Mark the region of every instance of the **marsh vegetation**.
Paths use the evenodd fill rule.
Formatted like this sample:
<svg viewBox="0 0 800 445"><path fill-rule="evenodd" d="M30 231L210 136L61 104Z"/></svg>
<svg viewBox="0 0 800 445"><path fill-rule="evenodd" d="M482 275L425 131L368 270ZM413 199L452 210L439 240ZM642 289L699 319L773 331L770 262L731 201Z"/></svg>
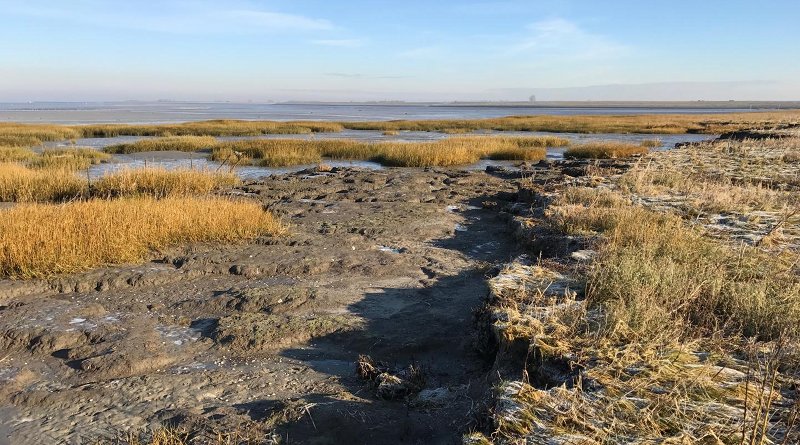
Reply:
<svg viewBox="0 0 800 445"><path fill-rule="evenodd" d="M796 179L785 159L797 145L796 138L717 141L644 156L621 173L601 164L587 167L585 177L556 186L527 185L539 193L552 193L553 199L542 208L545 218L533 232L541 236L574 238L593 254L571 257L568 251L535 263L514 261L493 281L489 304L501 349L497 360L523 368L522 375L498 383L494 439L505 444L546 440L569 440L584 443L618 443L622 436L631 444L679 441L694 443L742 444L793 443L799 439L797 393L791 389L800 381L800 358L796 353L800 338L800 223ZM485 435L467 435L466 444L489 443ZM527 352L524 360L507 352L520 343ZM557 370L581 370L565 380Z"/></svg>
<svg viewBox="0 0 800 445"><path fill-rule="evenodd" d="M258 203L217 197L187 197L156 199L148 197L109 200L95 199L58 205L44 204L22 204L0 212L0 232L4 234L0 242L0 276L27 279L77 272L100 266L140 262L146 259L154 251L175 245L196 242L233 242L282 233L284 226Z"/></svg>

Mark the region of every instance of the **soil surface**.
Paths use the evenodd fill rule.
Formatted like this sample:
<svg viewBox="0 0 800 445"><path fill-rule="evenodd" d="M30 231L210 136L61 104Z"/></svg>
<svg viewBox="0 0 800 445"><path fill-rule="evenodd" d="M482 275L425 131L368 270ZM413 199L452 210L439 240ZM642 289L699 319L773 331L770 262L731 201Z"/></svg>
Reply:
<svg viewBox="0 0 800 445"><path fill-rule="evenodd" d="M400 169L380 170L334 169L330 172L304 171L244 185L231 193L259 200L291 225L290 235L235 246L195 245L165 252L148 264L108 268L49 281L31 282L0 281L0 431L8 430L13 444L94 443L95 439L170 423L214 430L254 430L264 438L273 435L286 443L408 443L441 444L460 443L461 435L469 430L487 388L486 374L492 363L475 353L470 336L473 313L487 293L486 279L496 265L509 261L520 252L505 220L497 214L498 203L514 201L518 185L506 172ZM414 387L384 388L358 377L355 364L363 353L397 376L410 367L420 371Z"/></svg>

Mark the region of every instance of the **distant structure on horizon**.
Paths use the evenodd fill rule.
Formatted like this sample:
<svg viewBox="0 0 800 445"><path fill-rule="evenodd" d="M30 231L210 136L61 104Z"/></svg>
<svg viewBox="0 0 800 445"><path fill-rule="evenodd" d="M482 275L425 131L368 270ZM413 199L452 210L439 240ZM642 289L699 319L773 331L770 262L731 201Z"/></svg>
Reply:
<svg viewBox="0 0 800 445"><path fill-rule="evenodd" d="M535 95L532 95L529 97L529 101L532 103L536 103L536 97Z"/></svg>

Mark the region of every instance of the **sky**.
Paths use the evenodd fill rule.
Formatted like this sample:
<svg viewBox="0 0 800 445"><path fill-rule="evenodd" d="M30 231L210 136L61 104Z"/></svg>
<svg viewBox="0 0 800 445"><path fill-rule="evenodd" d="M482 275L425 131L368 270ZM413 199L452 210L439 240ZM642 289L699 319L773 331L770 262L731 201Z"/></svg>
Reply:
<svg viewBox="0 0 800 445"><path fill-rule="evenodd" d="M47 101L175 100L283 101L290 100L349 101L396 100L416 101L527 100L533 95L540 100L800 100L800 3L796 0L697 0L645 1L641 0L377 1L232 0L228 1L0 0L0 102Z"/></svg>

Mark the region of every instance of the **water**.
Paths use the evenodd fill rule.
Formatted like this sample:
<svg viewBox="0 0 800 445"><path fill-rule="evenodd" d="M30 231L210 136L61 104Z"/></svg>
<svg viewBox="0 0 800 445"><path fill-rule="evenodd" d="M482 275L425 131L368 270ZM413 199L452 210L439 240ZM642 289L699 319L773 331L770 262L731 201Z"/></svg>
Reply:
<svg viewBox="0 0 800 445"><path fill-rule="evenodd" d="M224 103L137 102L110 102L106 103L62 103L0 104L0 122L7 121L72 124L101 123L168 123L214 119L308 120L351 121L404 119L472 119L498 117L513 115L638 114L679 113L709 113L747 111L734 109L654 108L547 108L527 106L498 106L382 104L248 104ZM94 177L128 167L160 166L168 169L185 168L217 170L221 165L206 159L207 153L143 153L132 155L115 155L112 162L91 167L89 174ZM363 141L388 141L411 142L431 141L464 135L450 135L434 132L404 131L396 135L385 135L380 131L345 130L338 133L325 133L290 135L267 135L252 137L223 137L222 140L251 139L349 139ZM657 149L668 149L681 142L696 142L714 138L710 135L590 134L562 133L556 135L578 143L603 140L637 143L649 139L659 139L662 143ZM303 165L284 168L272 168L241 166L236 168L237 173L244 178L250 179L302 170L312 165ZM109 138L89 138L77 140L76 145L100 150L110 145L132 142L146 137L122 136ZM325 161L333 166L344 166L374 169L382 168L379 164L361 161ZM472 135L532 136L553 134L538 132L504 132L482 131ZM484 169L490 165L510 166L515 162L495 161L481 161L467 169ZM548 148L548 159L559 159L563 157L564 148ZM65 146L65 142L50 142L45 147Z"/></svg>
<svg viewBox="0 0 800 445"><path fill-rule="evenodd" d="M222 166L218 163L207 159L208 153L158 152L123 155L114 155L113 162L92 166L88 174L93 178L125 168L140 168L148 166L156 166L168 169L190 168L215 171L228 171L229 167ZM339 139L343 138L364 141L391 141L408 142L431 141L460 136L433 132L401 132L397 135L385 135L380 131L345 130L339 133L325 133L293 135L266 135L250 137L221 137L222 140L263 139ZM596 134L560 133L556 135L577 144L595 141L613 141L639 143L645 140L659 139L662 144L653 150L664 150L672 148L676 143L704 141L714 139L714 135L682 134ZM276 168L248 166L238 166L234 169L238 175L245 179L257 179L263 177L300 171L316 165L315 164ZM127 143L149 138L138 136L120 136L108 138L88 138L76 140L75 145L94 148L100 150L108 146L123 143ZM325 163L335 167L354 167L377 170L384 168L379 164L367 161L355 161L325 160ZM488 166L501 166L512 167L517 161L502 161L482 160L475 164L463 168L470 170L483 170ZM538 132L487 132L474 133L479 136L501 135L515 137L550 135L554 134ZM562 159L565 147L549 147L547 157L554 160ZM45 147L51 148L71 145L62 141L45 143Z"/></svg>
<svg viewBox="0 0 800 445"><path fill-rule="evenodd" d="M574 115L581 114L604 115L686 113L722 113L752 111L739 108L687 108L647 107L548 107L520 105L500 105L372 104L282 104L163 102L92 102L78 103L38 102L34 103L0 103L0 121L39 123L78 124L101 123L169 123L215 119L273 120L369 121L405 119L419 120L426 119L472 119L502 117L512 115Z"/></svg>

